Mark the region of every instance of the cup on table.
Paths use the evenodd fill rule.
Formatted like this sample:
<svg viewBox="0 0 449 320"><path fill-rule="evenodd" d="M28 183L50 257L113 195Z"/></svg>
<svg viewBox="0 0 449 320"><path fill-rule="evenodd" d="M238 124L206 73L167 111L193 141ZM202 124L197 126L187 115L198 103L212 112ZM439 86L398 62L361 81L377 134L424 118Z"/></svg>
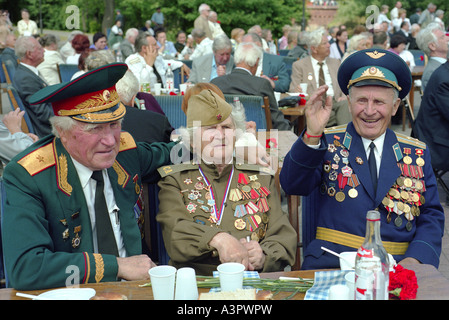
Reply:
<svg viewBox="0 0 449 320"><path fill-rule="evenodd" d="M340 255L340 260L339 258L340 266L341 270L354 270L355 266L355 261L357 253L356 251L348 251L344 252L341 252Z"/></svg>
<svg viewBox="0 0 449 320"><path fill-rule="evenodd" d="M307 94L307 92L308 84L306 83L300 83L300 87L302 91L303 94Z"/></svg>
<svg viewBox="0 0 449 320"><path fill-rule="evenodd" d="M195 270L189 267L185 267L177 270L176 277L175 300L198 300L198 290L197 286Z"/></svg>
<svg viewBox="0 0 449 320"><path fill-rule="evenodd" d="M184 95L187 89L187 84L185 83L183 83L179 85L180 93L182 95Z"/></svg>
<svg viewBox="0 0 449 320"><path fill-rule="evenodd" d="M355 291L354 293L355 287L355 271L350 271L345 275L345 279L346 285L348 288L348 300L354 300L355 296Z"/></svg>
<svg viewBox="0 0 449 320"><path fill-rule="evenodd" d="M242 289L243 285L243 273L245 269L244 265L237 263L229 262L231 263L226 263L220 264L217 268L219 276L221 291L234 291L238 289Z"/></svg>
<svg viewBox="0 0 449 320"><path fill-rule="evenodd" d="M176 273L176 268L172 266L164 265L162 266L157 266L150 269L149 273L151 281L151 288L152 286L154 300L174 300L175 277Z"/></svg>
<svg viewBox="0 0 449 320"><path fill-rule="evenodd" d="M280 92L276 92L275 90L274 95L276 100L278 103L281 97L281 93Z"/></svg>
<svg viewBox="0 0 449 320"><path fill-rule="evenodd" d="M329 295L328 300L348 300L349 292L349 288L345 285L334 285L330 287L329 291Z"/></svg>
<svg viewBox="0 0 449 320"><path fill-rule="evenodd" d="M162 89L161 83L155 83L154 86L154 94L156 95L160 95L161 93L161 87Z"/></svg>

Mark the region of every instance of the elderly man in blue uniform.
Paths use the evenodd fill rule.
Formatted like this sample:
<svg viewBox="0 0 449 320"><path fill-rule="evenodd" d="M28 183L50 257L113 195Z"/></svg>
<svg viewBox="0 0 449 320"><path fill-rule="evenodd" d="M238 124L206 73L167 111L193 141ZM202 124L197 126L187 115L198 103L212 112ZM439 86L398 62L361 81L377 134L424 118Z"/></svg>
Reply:
<svg viewBox="0 0 449 320"><path fill-rule="evenodd" d="M121 121L126 111L115 89L115 83L124 75L128 68L125 63L116 63L95 69L70 82L50 86L40 90L31 97L31 103L51 102L54 115L51 119L54 134L40 140L18 155L9 163L4 172L4 181L7 195L2 227L3 245L7 275L11 286L17 289L26 290L59 287L69 284L110 281L121 279L134 280L148 278L148 270L155 265L148 256L142 254L142 181L154 179L157 168L169 162L172 143L155 143L151 144L135 142L130 134L121 131Z"/></svg>
<svg viewBox="0 0 449 320"><path fill-rule="evenodd" d="M400 57L381 49L369 49L356 52L343 62L338 73L339 85L348 98L352 121L346 125L325 129L331 110L330 96L323 105L322 98L328 87L322 86L311 96L306 107L307 128L295 143L285 159L280 176L281 184L286 193L306 196L305 207L313 208L313 212L306 212L306 223L316 223L316 236L308 245L304 254L303 269L340 267L338 258L322 250L321 245L337 252L356 250L362 243L365 235L366 211L375 209L381 211L381 238L386 249L398 263L425 263L438 267L443 233L444 215L439 199L436 182L431 165L429 152L424 143L394 132L388 128L391 118L396 112L402 99L408 94L411 86L410 70Z"/></svg>

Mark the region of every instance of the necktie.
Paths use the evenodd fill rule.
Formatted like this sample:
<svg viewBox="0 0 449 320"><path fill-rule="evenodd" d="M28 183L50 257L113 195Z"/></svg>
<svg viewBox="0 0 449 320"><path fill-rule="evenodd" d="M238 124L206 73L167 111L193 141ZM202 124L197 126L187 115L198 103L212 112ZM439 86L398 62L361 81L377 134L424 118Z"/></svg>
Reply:
<svg viewBox="0 0 449 320"><path fill-rule="evenodd" d="M376 160L374 152L375 145L372 141L369 146L370 150L369 158L368 161L371 175L372 183L373 181L374 192L376 192L377 188L377 169Z"/></svg>
<svg viewBox="0 0 449 320"><path fill-rule="evenodd" d="M109 213L104 195L104 182L103 178L102 171L93 171L92 178L97 182L96 186L95 197L95 211L96 227L98 247L98 252L102 254L112 254L118 257L118 252L117 247L110 220Z"/></svg>
<svg viewBox="0 0 449 320"><path fill-rule="evenodd" d="M319 67L320 65L319 74L319 86L321 86L325 84L325 80L323 68L324 63L322 62L318 62Z"/></svg>

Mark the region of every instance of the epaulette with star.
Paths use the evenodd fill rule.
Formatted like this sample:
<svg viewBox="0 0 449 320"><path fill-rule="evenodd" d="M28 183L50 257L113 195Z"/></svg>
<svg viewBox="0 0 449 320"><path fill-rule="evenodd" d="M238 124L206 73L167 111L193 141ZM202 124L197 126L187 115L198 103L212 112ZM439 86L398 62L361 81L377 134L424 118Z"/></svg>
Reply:
<svg viewBox="0 0 449 320"><path fill-rule="evenodd" d="M184 171L191 170L198 170L198 164L186 163L181 163L183 164L172 165L168 165L158 168L159 173L162 178L172 174Z"/></svg>

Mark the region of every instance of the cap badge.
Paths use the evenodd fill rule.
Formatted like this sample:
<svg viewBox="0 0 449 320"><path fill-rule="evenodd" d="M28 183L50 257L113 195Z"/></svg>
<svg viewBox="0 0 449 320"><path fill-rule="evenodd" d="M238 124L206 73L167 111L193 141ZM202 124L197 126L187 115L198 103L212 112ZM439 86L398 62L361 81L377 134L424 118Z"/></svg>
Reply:
<svg viewBox="0 0 449 320"><path fill-rule="evenodd" d="M216 116L217 120L221 120L222 119L222 115L220 114L219 114Z"/></svg>
<svg viewBox="0 0 449 320"><path fill-rule="evenodd" d="M376 50L373 52L366 52L367 55L373 59L377 59L382 58L385 54L386 53L379 52Z"/></svg>
<svg viewBox="0 0 449 320"><path fill-rule="evenodd" d="M377 68L375 67L370 67L362 73L361 77L365 77L369 76L372 77L385 78L385 76L383 72Z"/></svg>

